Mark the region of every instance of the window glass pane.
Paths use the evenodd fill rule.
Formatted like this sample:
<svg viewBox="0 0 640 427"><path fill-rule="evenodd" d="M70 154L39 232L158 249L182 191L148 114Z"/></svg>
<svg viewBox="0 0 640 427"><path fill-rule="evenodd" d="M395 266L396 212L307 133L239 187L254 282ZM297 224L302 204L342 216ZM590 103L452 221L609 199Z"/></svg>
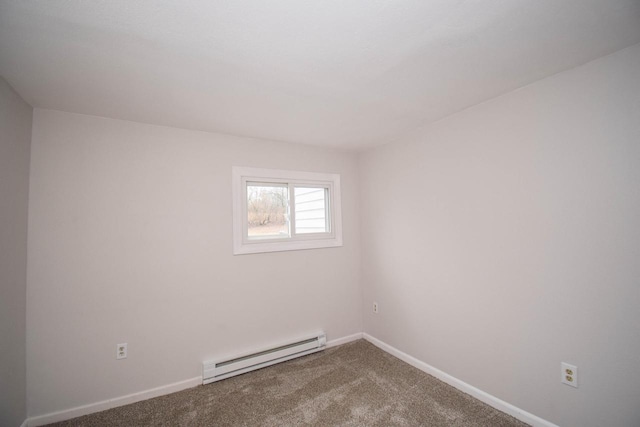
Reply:
<svg viewBox="0 0 640 427"><path fill-rule="evenodd" d="M330 232L328 224L328 189L315 187L294 187L295 197L295 230L297 234L320 233L326 233Z"/></svg>
<svg viewBox="0 0 640 427"><path fill-rule="evenodd" d="M248 238L254 240L259 239L290 238L289 214L288 213L289 203L288 188L286 184L255 183L251 182L247 184L247 212Z"/></svg>

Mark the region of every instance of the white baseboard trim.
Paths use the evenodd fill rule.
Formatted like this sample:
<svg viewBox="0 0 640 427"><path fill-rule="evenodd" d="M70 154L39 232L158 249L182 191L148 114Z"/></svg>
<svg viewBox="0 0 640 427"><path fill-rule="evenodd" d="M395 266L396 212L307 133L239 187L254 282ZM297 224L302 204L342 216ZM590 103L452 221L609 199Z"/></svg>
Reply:
<svg viewBox="0 0 640 427"><path fill-rule="evenodd" d="M344 344L363 338L363 333L357 333L351 335L336 339L331 340L326 343L326 348L329 348Z"/></svg>
<svg viewBox="0 0 640 427"><path fill-rule="evenodd" d="M390 354L491 406L518 419L535 427L559 427L554 424L504 401L456 378L389 345L366 333L358 333L328 341L325 347L329 348L348 343L363 338ZM119 397L38 416L30 417L22 423L21 427L35 427L66 420L164 395L194 387L202 384L202 377L198 376L190 379Z"/></svg>
<svg viewBox="0 0 640 427"><path fill-rule="evenodd" d="M552 423L502 400L479 389L440 370L405 353L389 345L364 332L362 337L377 347L411 365L433 376L467 394L489 405L498 410L508 414L519 420L536 427L559 427Z"/></svg>
<svg viewBox="0 0 640 427"><path fill-rule="evenodd" d="M66 420L113 408L172 393L197 386L202 384L202 377L200 376L186 380L127 395L94 403L54 412L38 416L30 417L23 423L21 427L35 427ZM363 338L363 333L358 333L331 340L326 343L326 349L350 342Z"/></svg>
<svg viewBox="0 0 640 427"><path fill-rule="evenodd" d="M198 376L190 379L138 392L123 396L85 405L28 418L25 425L30 427L46 425L47 424L66 420L113 408L172 393L197 386L202 384L202 377Z"/></svg>

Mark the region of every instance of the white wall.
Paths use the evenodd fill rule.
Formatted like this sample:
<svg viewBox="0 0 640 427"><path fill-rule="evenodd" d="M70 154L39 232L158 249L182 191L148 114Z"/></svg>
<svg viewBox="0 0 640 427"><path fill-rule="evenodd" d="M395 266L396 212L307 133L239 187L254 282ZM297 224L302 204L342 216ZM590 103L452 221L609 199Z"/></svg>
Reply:
<svg viewBox="0 0 640 427"><path fill-rule="evenodd" d="M331 340L360 331L364 331L462 380L538 416L564 426L640 425L640 285L640 54L639 45L547 79L432 124L395 143L356 156L350 153L35 109L32 144L27 293L27 392L30 417L115 397L199 376L200 361L323 327ZM333 172L342 174L344 248L232 256L231 165ZM15 153L0 158L21 160L2 164L2 183L14 182L18 190L2 188L2 232L24 237L27 189L28 138L23 131L24 142ZM18 325L1 334L17 342L25 336L20 327L20 261L19 255L14 264L18 287L4 287L4 263L1 312ZM580 366L578 390L559 383L561 360ZM115 361L115 344L129 342L129 359ZM21 128L30 128L30 107L18 108ZM8 365L25 374L17 356L11 352ZM380 314L370 313L374 299L380 303ZM16 103L5 87L1 100ZM18 421L25 411L10 415Z"/></svg>
<svg viewBox="0 0 640 427"><path fill-rule="evenodd" d="M27 381L29 416L36 416L200 376L202 361L324 328L330 340L362 331L356 154L310 147L184 130L38 109L34 113L29 226ZM344 247L302 251L232 256L231 165L341 173ZM128 342L129 358L115 360L116 343Z"/></svg>
<svg viewBox="0 0 640 427"><path fill-rule="evenodd" d="M361 202L365 332L464 381L525 410L563 426L640 426L640 139L640 44L611 55L536 83L428 126L397 142L366 153L361 160ZM560 384L560 361L570 362L579 366L579 389ZM380 314L372 314L371 302L379 301Z"/></svg>
<svg viewBox="0 0 640 427"><path fill-rule="evenodd" d="M29 162L32 124L32 109L0 76L0 339L0 426L18 426L26 419L26 286L27 256L27 220L29 181Z"/></svg>

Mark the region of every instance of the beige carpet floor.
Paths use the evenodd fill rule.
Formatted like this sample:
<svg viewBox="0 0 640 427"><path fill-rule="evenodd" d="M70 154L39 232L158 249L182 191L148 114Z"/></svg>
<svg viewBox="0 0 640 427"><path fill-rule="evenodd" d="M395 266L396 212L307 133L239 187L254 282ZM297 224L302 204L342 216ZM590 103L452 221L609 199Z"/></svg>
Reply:
<svg viewBox="0 0 640 427"><path fill-rule="evenodd" d="M325 426L524 426L527 425L487 405L384 352L366 341L360 340L304 357L218 382L85 416L52 425L57 426L289 426L302 425Z"/></svg>

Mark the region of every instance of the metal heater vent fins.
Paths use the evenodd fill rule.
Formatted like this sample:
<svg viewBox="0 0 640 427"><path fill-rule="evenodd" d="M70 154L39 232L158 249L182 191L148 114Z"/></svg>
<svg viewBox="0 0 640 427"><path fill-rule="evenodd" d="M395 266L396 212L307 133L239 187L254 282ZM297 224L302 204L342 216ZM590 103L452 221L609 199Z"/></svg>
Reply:
<svg viewBox="0 0 640 427"><path fill-rule="evenodd" d="M292 341L288 343L276 345L270 348L216 361L203 362L203 384L206 384L265 367L316 352L324 349L326 345L326 335L322 332L315 335Z"/></svg>

